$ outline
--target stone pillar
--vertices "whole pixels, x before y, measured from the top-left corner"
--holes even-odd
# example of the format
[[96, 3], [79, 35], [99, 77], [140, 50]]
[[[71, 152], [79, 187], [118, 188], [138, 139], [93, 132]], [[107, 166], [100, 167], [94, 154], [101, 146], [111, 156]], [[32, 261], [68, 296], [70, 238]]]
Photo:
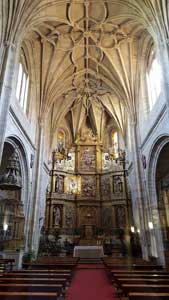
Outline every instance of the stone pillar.
[[133, 177], [134, 182], [132, 182], [131, 187], [132, 196], [132, 200], [133, 216], [135, 224], [140, 231], [140, 239], [142, 250], [142, 254], [144, 259], [148, 260], [149, 255], [148, 254], [148, 246], [146, 232], [146, 224], [144, 206], [144, 200], [143, 185], [141, 173], [141, 165], [140, 167], [141, 160], [139, 152], [138, 138], [137, 131], [137, 127], [136, 123], [132, 123], [130, 127], [131, 129], [132, 150], [133, 162], [133, 171], [131, 175], [131, 177]]
[[169, 74], [168, 70], [169, 62], [169, 40], [164, 40], [163, 42], [159, 42], [159, 52], [160, 60], [162, 68], [162, 75], [164, 82], [164, 91], [163, 91], [165, 95], [167, 107], [169, 112], [169, 92], [168, 94], [169, 86]]
[[4, 42], [3, 48], [2, 52], [3, 52], [1, 64], [0, 85], [0, 162], [2, 158], [6, 127], [8, 116], [8, 114], [10, 103], [12, 92], [13, 81], [15, 68], [16, 58], [16, 49], [15, 45], [10, 42], [6, 41], [8, 42]]
[[43, 160], [44, 146], [43, 148], [44, 142], [44, 130], [43, 123], [40, 123], [39, 126], [38, 138], [37, 143], [37, 148], [36, 159], [35, 168], [32, 180], [33, 184], [32, 197], [32, 202], [31, 207], [32, 209], [30, 213], [31, 218], [30, 225], [30, 235], [29, 235], [31, 239], [30, 242], [30, 247], [37, 252], [38, 250], [40, 233], [39, 230], [39, 216], [40, 210], [39, 212], [40, 205], [41, 195], [42, 175], [43, 164]]

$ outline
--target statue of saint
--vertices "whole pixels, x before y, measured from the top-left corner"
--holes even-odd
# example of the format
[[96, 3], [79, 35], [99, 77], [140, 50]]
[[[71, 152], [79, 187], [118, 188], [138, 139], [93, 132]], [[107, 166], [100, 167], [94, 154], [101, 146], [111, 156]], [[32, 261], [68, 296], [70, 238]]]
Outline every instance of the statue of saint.
[[56, 226], [60, 226], [61, 219], [61, 215], [60, 208], [59, 207], [55, 206], [53, 210], [53, 224]]
[[56, 179], [55, 188], [55, 192], [59, 193], [63, 193], [64, 189], [64, 180], [63, 176], [57, 175]]

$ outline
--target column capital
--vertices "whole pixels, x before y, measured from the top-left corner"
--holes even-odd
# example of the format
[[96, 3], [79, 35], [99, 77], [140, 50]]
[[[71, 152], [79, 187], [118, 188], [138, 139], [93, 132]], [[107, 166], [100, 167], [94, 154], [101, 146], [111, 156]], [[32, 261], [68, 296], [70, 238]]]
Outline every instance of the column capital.
[[6, 48], [10, 48], [10, 47], [14, 49], [16, 49], [16, 45], [10, 41], [7, 40], [3, 42], [4, 47]]

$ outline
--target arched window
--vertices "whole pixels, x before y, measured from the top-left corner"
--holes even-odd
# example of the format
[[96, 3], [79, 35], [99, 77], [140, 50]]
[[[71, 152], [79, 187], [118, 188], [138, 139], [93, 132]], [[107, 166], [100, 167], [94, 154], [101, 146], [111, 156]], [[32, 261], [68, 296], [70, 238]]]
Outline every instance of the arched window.
[[28, 99], [29, 81], [29, 77], [27, 65], [26, 60], [24, 55], [22, 55], [19, 64], [19, 69], [17, 81], [16, 93], [16, 97], [20, 105], [23, 109], [23, 110], [26, 114], [27, 109]]
[[148, 61], [146, 78], [147, 80], [148, 95], [149, 109], [150, 110], [152, 109], [155, 103], [159, 97], [161, 92], [161, 88], [162, 76], [161, 67], [160, 65], [154, 49], [151, 49]]
[[118, 156], [118, 150], [119, 146], [118, 141], [118, 132], [114, 130], [112, 132], [112, 148], [114, 156], [116, 159]]

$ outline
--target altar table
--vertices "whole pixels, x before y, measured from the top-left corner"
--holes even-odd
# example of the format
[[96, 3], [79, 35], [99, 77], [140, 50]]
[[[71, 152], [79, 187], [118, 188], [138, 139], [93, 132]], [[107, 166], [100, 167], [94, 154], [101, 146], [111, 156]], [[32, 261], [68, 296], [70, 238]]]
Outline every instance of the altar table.
[[74, 247], [74, 251], [73, 255], [74, 257], [85, 258], [100, 258], [104, 256], [103, 247], [104, 246], [76, 246]]

